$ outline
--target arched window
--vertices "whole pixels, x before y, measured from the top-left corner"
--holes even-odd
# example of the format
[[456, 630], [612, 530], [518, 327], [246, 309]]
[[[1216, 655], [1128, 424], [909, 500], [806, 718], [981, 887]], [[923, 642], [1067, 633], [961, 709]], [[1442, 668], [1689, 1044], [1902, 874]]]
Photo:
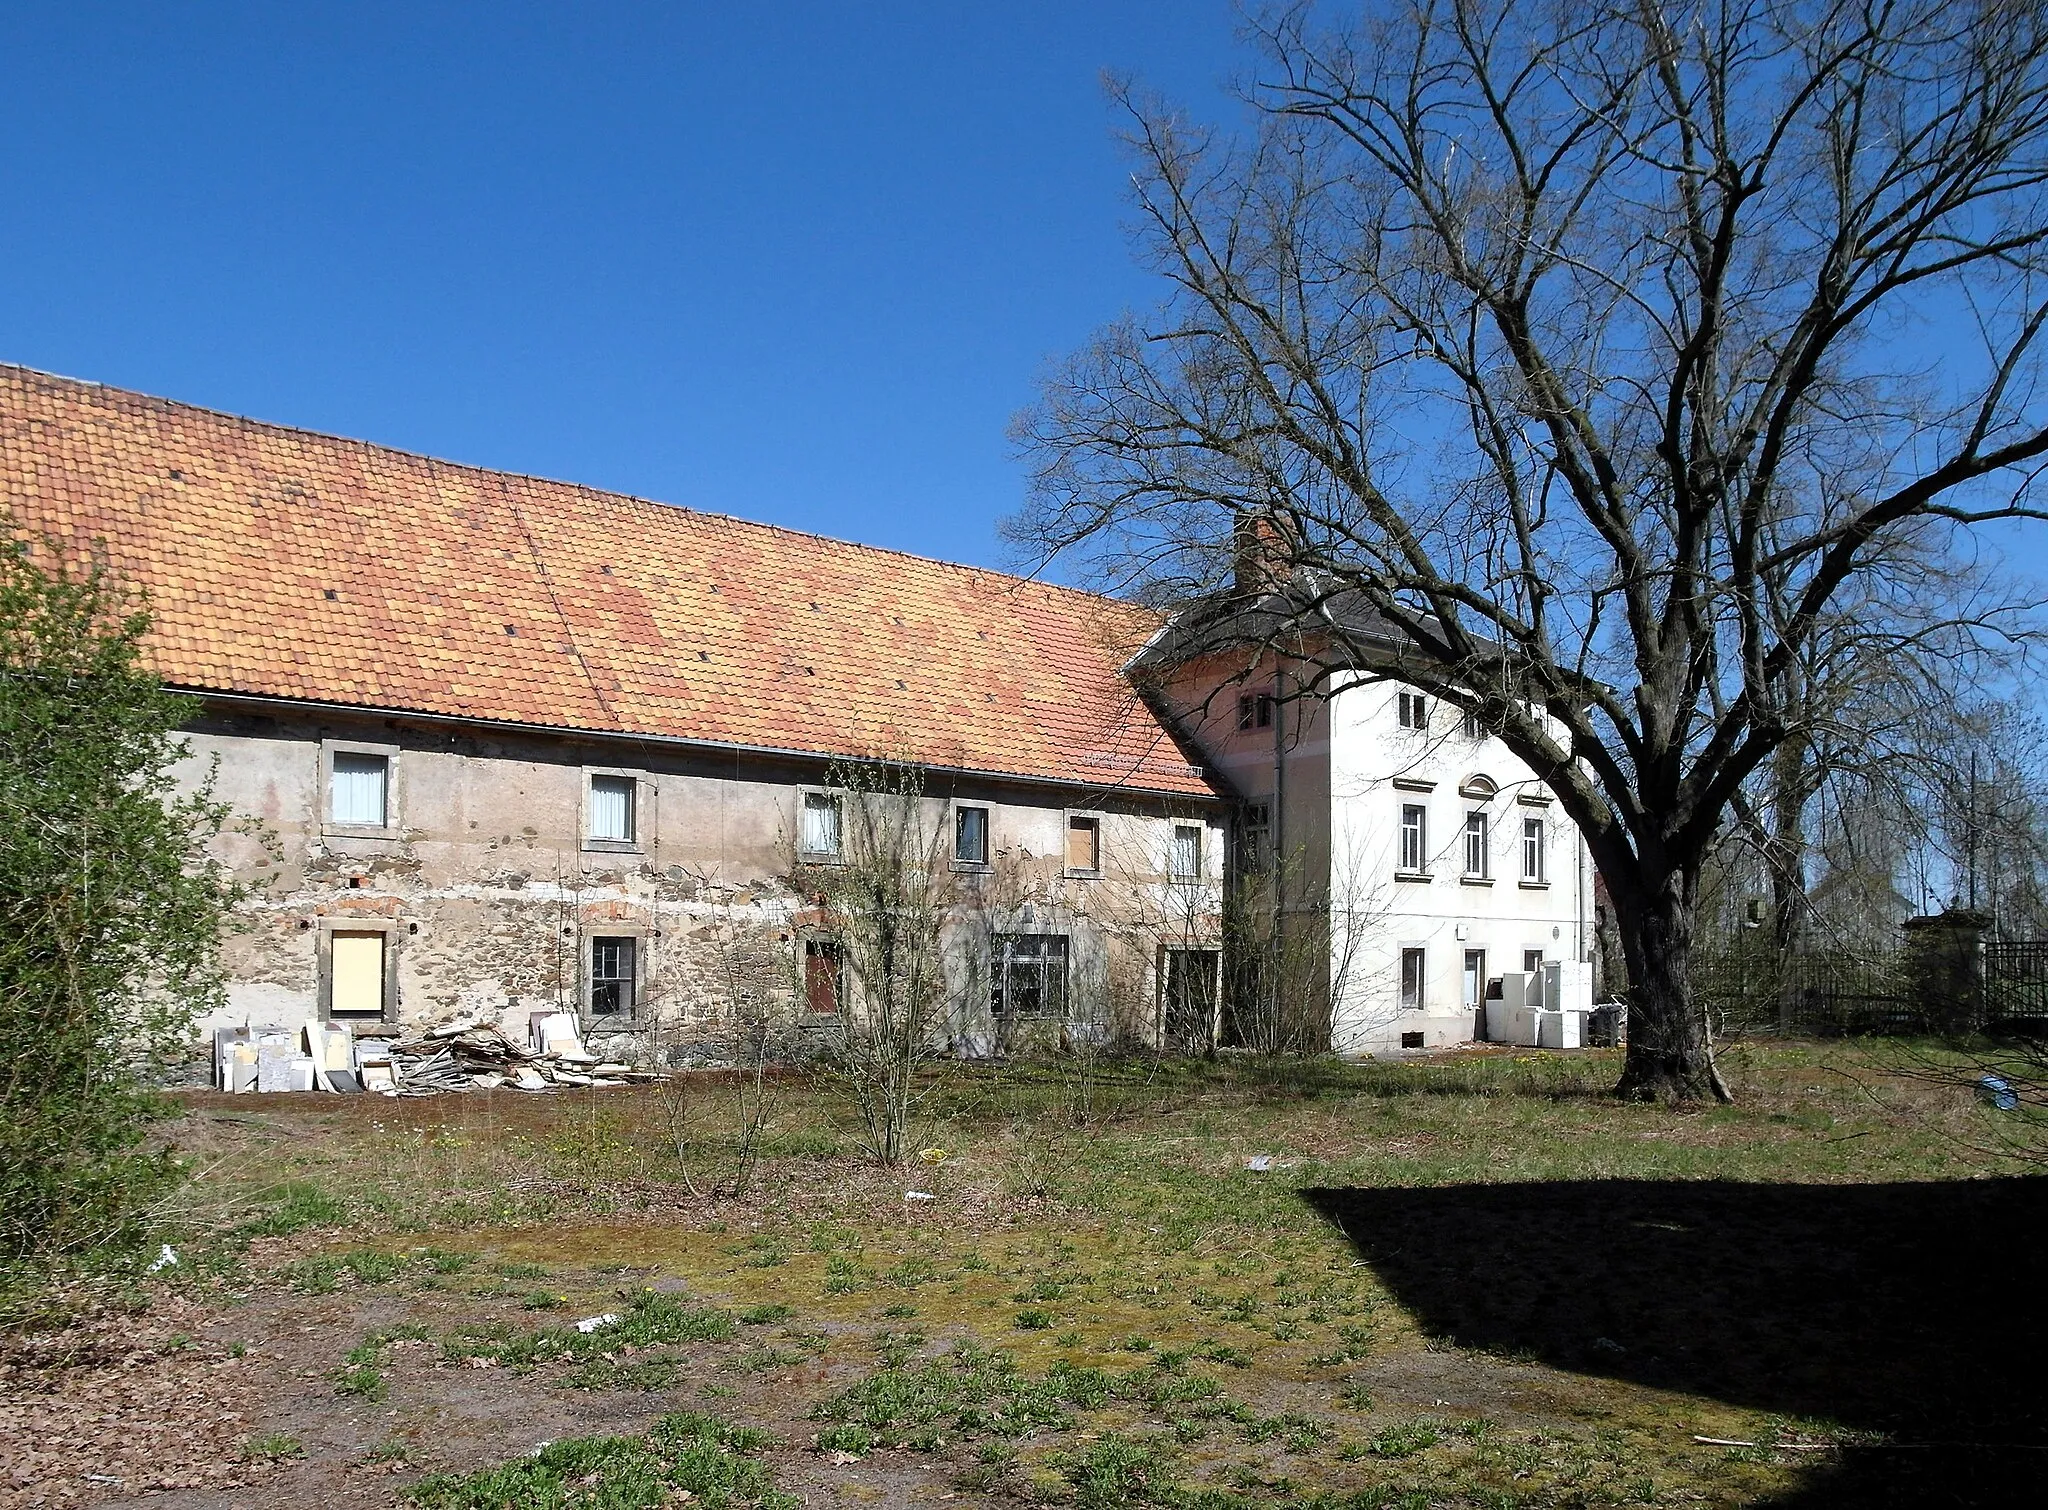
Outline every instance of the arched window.
[[1490, 799], [1498, 793], [1498, 785], [1490, 777], [1482, 773], [1473, 773], [1465, 778], [1460, 784], [1459, 791], [1462, 796], [1482, 800]]

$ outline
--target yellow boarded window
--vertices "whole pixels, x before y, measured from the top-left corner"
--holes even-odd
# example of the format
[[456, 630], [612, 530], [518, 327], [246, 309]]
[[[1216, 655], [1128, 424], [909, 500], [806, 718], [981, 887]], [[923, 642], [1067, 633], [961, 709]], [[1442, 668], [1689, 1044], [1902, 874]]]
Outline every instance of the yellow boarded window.
[[384, 954], [386, 939], [382, 932], [337, 932], [331, 937], [331, 982], [330, 1013], [335, 1016], [356, 1015], [382, 1015], [384, 1008]]

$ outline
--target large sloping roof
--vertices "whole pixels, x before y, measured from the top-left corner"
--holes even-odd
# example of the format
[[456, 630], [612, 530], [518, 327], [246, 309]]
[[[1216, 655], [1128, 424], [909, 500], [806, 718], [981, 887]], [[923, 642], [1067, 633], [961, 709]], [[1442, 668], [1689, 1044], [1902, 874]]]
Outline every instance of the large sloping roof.
[[0, 505], [20, 531], [78, 548], [99, 539], [118, 574], [147, 590], [154, 618], [150, 652], [166, 681], [188, 688], [824, 755], [893, 754], [941, 767], [1113, 788], [1207, 796], [1212, 790], [1117, 673], [1121, 661], [1158, 627], [1155, 617], [1092, 594], [567, 484], [465, 466], [0, 365]]

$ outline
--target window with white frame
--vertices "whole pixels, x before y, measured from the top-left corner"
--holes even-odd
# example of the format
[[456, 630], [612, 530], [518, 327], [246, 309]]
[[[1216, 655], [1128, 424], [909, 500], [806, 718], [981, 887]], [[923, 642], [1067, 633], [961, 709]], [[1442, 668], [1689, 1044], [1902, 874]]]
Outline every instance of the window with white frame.
[[390, 760], [386, 755], [338, 750], [331, 756], [330, 822], [383, 828], [388, 824]]
[[588, 800], [588, 818], [589, 838], [594, 841], [629, 844], [635, 842], [637, 834], [637, 782], [630, 775], [598, 774], [590, 777]]
[[989, 811], [986, 807], [961, 805], [955, 807], [955, 839], [953, 857], [956, 862], [971, 865], [984, 865], [988, 863], [989, 847], [988, 835]]
[[1546, 881], [1546, 836], [1544, 818], [1524, 817], [1522, 825], [1522, 880], [1527, 883], [1542, 883]]
[[1428, 700], [1423, 694], [1410, 692], [1398, 693], [1397, 706], [1398, 726], [1409, 729], [1426, 730], [1428, 720]]
[[1403, 948], [1400, 957], [1400, 1005], [1403, 1010], [1422, 1011], [1426, 1004], [1426, 954], [1423, 948]]
[[605, 937], [591, 938], [588, 1007], [592, 1016], [629, 1017], [634, 1015], [637, 999], [639, 939], [633, 936]]
[[1020, 1019], [1064, 1019], [1067, 1010], [1069, 945], [1066, 935], [1042, 934], [999, 934], [992, 940], [991, 1007], [1000, 1027]]
[[1173, 828], [1168, 871], [1170, 880], [1179, 884], [1194, 884], [1202, 878], [1202, 828], [1196, 825], [1178, 824]]
[[1466, 709], [1461, 718], [1461, 733], [1464, 738], [1474, 740], [1485, 738], [1486, 731], [1477, 712]]
[[1489, 873], [1489, 819], [1484, 811], [1470, 811], [1466, 816], [1464, 832], [1464, 876], [1469, 879], [1486, 879]]
[[1399, 868], [1403, 873], [1420, 874], [1426, 872], [1428, 855], [1427, 842], [1427, 819], [1425, 807], [1419, 804], [1402, 804], [1400, 811], [1400, 845]]
[[841, 810], [839, 797], [833, 793], [808, 792], [803, 795], [802, 804], [800, 844], [804, 855], [816, 858], [838, 858], [841, 852]]

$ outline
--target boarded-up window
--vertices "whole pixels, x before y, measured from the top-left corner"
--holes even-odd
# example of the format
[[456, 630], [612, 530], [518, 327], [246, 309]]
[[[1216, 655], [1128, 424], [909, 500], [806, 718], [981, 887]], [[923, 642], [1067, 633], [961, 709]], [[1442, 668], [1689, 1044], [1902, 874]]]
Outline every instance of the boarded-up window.
[[631, 843], [636, 837], [635, 812], [636, 781], [628, 776], [598, 775], [591, 777], [589, 799], [589, 835], [592, 840]]
[[1092, 817], [1075, 816], [1068, 819], [1066, 866], [1071, 871], [1096, 872], [1100, 867], [1100, 833], [1099, 820]]
[[335, 931], [330, 939], [330, 1015], [337, 1017], [371, 1017], [383, 1015], [385, 1007], [385, 951], [388, 940], [383, 932], [351, 932]]
[[804, 976], [806, 1003], [812, 1014], [833, 1015], [839, 1012], [843, 993], [844, 954], [838, 942], [827, 939], [810, 939], [804, 943]]
[[337, 751], [332, 755], [330, 821], [339, 824], [385, 827], [388, 821], [389, 758], [383, 754]]

